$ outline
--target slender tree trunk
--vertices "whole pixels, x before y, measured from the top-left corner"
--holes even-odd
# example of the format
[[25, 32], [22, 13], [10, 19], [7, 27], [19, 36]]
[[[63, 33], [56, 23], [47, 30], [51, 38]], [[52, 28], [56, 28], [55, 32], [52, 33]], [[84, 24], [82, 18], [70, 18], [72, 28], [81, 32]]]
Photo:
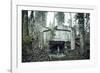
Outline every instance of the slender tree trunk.
[[24, 37], [28, 35], [29, 35], [28, 26], [28, 11], [24, 10], [22, 12], [22, 31], [23, 35], [22, 33], [23, 37]]
[[80, 32], [80, 54], [83, 55], [84, 53], [84, 36], [82, 32]]
[[70, 12], [70, 21], [71, 33], [71, 50], [74, 50], [75, 48], [75, 36], [74, 29], [72, 27], [72, 16]]
[[82, 17], [80, 20], [81, 23], [79, 24], [80, 34], [80, 54], [83, 55], [84, 53], [84, 48], [85, 50], [84, 45], [85, 40], [84, 37], [85, 33], [84, 32], [84, 13]]
[[35, 21], [34, 16], [35, 18], [34, 13], [36, 12], [32, 11], [31, 10], [31, 14], [29, 18], [29, 36], [32, 36], [33, 38], [34, 34], [34, 27]]

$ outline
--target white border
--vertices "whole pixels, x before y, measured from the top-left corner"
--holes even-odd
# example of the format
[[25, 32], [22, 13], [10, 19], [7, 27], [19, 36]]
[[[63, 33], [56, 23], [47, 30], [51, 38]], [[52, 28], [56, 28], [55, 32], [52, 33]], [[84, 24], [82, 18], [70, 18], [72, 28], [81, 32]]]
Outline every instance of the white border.
[[[12, 7], [12, 72], [15, 73], [26, 71], [39, 71], [54, 70], [74, 68], [80, 68], [80, 67], [82, 68], [91, 67], [95, 66], [97, 61], [96, 58], [97, 60], [96, 56], [97, 56], [96, 54], [97, 50], [96, 52], [95, 39], [96, 31], [95, 27], [96, 17], [96, 11], [95, 7], [91, 7], [81, 6], [78, 7], [78, 6], [71, 5], [73, 6], [69, 5], [70, 6], [64, 5], [51, 4], [45, 5], [47, 4], [43, 5], [45, 4], [32, 4], [23, 2], [23, 4], [15, 2], [13, 2]], [[27, 10], [34, 10], [55, 11], [70, 12], [81, 12], [90, 13], [90, 24], [91, 22], [90, 27], [90, 45], [91, 43], [90, 50], [90, 58], [92, 59], [88, 60], [78, 60], [62, 61], [46, 62], [39, 62], [25, 63], [21, 63], [21, 10], [24, 10], [22, 9]]]

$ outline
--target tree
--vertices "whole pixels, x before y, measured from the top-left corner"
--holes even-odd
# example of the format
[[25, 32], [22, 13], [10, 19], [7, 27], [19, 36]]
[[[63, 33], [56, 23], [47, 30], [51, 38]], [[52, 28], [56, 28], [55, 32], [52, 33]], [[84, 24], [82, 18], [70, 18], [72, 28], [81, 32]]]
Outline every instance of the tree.
[[31, 43], [30, 45], [31, 41], [31, 37], [30, 39], [29, 35], [28, 22], [28, 11], [26, 10], [22, 10], [22, 62], [30, 61], [29, 57], [30, 59], [29, 55], [31, 55], [31, 49], [30, 51], [31, 47]]
[[31, 12], [31, 13], [28, 19], [29, 23], [28, 21], [29, 25], [28, 24], [29, 32], [29, 36], [33, 37], [34, 33], [35, 20], [35, 16], [34, 13], [36, 12], [32, 11]]
[[84, 13], [77, 13], [76, 16], [76, 20], [78, 20], [79, 28], [80, 33], [79, 31], [80, 34], [80, 54], [83, 55], [84, 53], [84, 33], [85, 35], [84, 28]]
[[85, 26], [84, 28], [86, 32], [90, 32], [90, 13], [85, 13], [84, 18], [85, 16], [85, 23], [86, 21]]
[[76, 28], [72, 27], [72, 13], [70, 13], [70, 22], [71, 34], [71, 50], [74, 50], [75, 48], [75, 29]]
[[44, 39], [43, 32], [40, 32], [44, 29], [42, 28], [45, 28], [46, 24], [46, 21], [47, 11], [35, 11], [35, 24], [36, 34], [39, 39], [39, 41], [42, 47], [43, 43], [43, 40], [44, 42], [43, 37]]
[[85, 31], [84, 39], [85, 45], [84, 43], [85, 47], [84, 45], [85, 50], [84, 53], [85, 53], [84, 55], [86, 58], [90, 58], [90, 13], [85, 13], [84, 16], [85, 23], [84, 26], [84, 33]]
[[24, 38], [26, 36], [29, 35], [28, 26], [28, 11], [27, 10], [23, 10], [22, 13], [22, 34]]
[[62, 25], [64, 22], [64, 12], [57, 12], [56, 17], [58, 25]]

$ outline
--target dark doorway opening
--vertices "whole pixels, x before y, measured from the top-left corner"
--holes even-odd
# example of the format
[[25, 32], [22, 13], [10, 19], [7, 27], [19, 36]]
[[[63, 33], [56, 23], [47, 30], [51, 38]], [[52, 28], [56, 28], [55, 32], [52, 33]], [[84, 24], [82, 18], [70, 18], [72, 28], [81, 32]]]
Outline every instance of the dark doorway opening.
[[64, 53], [64, 46], [65, 42], [63, 41], [49, 41], [49, 45], [50, 53], [55, 54], [60, 53]]

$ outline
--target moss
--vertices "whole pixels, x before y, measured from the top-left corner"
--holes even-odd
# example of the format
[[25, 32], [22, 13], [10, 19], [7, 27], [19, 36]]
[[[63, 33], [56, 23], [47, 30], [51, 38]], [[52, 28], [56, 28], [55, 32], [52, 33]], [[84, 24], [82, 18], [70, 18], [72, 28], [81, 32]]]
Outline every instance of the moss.
[[30, 44], [32, 41], [32, 37], [30, 36], [27, 36], [23, 37], [22, 41], [23, 45]]

